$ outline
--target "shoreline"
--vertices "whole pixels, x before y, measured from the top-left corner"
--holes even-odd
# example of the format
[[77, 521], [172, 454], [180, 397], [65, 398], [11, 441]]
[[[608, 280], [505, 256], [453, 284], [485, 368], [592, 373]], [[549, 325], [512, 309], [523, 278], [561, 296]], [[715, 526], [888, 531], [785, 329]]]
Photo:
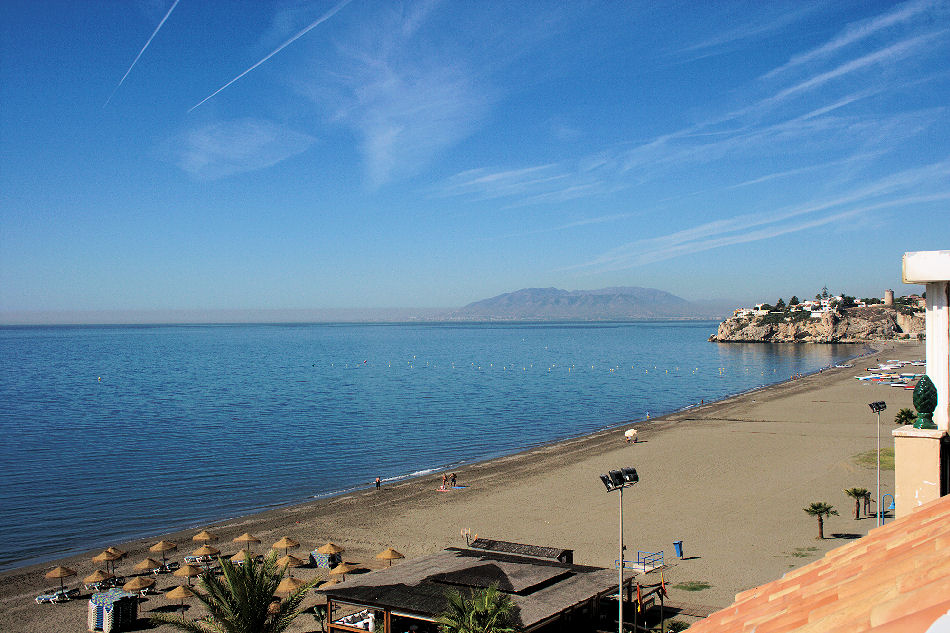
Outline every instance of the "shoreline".
[[[182, 545], [172, 558], [180, 558], [192, 550], [191, 535], [203, 526], [224, 537], [218, 544], [226, 555], [239, 549], [229, 539], [246, 530], [263, 539], [259, 552], [286, 534], [304, 544], [295, 554], [305, 558], [306, 552], [329, 540], [345, 545], [347, 560], [359, 560], [365, 568], [379, 567], [374, 553], [391, 545], [410, 558], [460, 544], [459, 527], [467, 527], [493, 538], [576, 548], [579, 562], [609, 566], [616, 555], [612, 529], [596, 535], [578, 531], [575, 518], [585, 504], [597, 503], [591, 512], [609, 526], [615, 521], [614, 499], [602, 494], [575, 499], [575, 503], [562, 502], [558, 497], [577, 495], [563, 486], [598, 489], [595, 470], [621, 466], [612, 462], [594, 467], [589, 463], [634, 450], [643, 458], [654, 448], [692, 436], [705, 438], [702, 448], [688, 443], [652, 466], [660, 470], [671, 467], [670, 455], [681, 461], [673, 470], [685, 481], [725, 468], [728, 475], [730, 461], [717, 453], [716, 429], [733, 425], [785, 425], [786, 421], [734, 414], [750, 405], [801, 397], [831, 387], [853, 390], [856, 386], [850, 369], [823, 368], [818, 372], [753, 389], [715, 401], [685, 407], [655, 419], [622, 421], [587, 435], [543, 443], [512, 454], [455, 466], [465, 490], [437, 493], [439, 469], [386, 485], [378, 492], [370, 486], [167, 533], [114, 544], [129, 553], [129, 558], [119, 564], [119, 573], [131, 573], [132, 563], [147, 556], [147, 547], [161, 537]], [[58, 563], [77, 569], [79, 579], [96, 568], [89, 559], [97, 550], [47, 562], [22, 566], [0, 572], [0, 613], [19, 614], [26, 631], [43, 630], [44, 615], [66, 613], [81, 602], [84, 615], [85, 599], [64, 605], [34, 605], [31, 598], [54, 583], [43, 578], [43, 572]], [[920, 343], [881, 342], [852, 359], [867, 358], [876, 354], [920, 354]], [[644, 441], [624, 447], [616, 431], [634, 423]], [[688, 553], [696, 535], [685, 529]], [[771, 465], [750, 459], [748, 466], [765, 469]], [[156, 595], [144, 605], [160, 605], [165, 598]], [[550, 481], [546, 473], [561, 473], [564, 481]], [[680, 493], [695, 501], [697, 491], [690, 489]], [[536, 496], [548, 499], [547, 507], [537, 507]], [[849, 507], [834, 499], [846, 519]], [[315, 571], [303, 568], [299, 576], [309, 578]], [[162, 585], [181, 579], [164, 575]], [[698, 597], [686, 594], [678, 598], [696, 602]], [[582, 463], [590, 476], [576, 473]], [[710, 513], [722, 519], [722, 511], [713, 508]], [[553, 491], [551, 496], [539, 495], [538, 490]], [[313, 630], [311, 623], [294, 630]], [[725, 488], [713, 497], [729, 496]], [[705, 518], [698, 527], [709, 529]], [[141, 608], [140, 615], [146, 615], [150, 607]]]
[[[652, 423], [661, 422], [670, 416], [694, 410], [698, 407], [719, 404], [741, 396], [772, 388], [807, 376], [816, 375], [834, 366], [826, 366], [805, 374], [790, 377], [777, 382], [759, 385], [703, 403], [692, 403], [664, 412], [653, 418], [621, 420], [578, 435], [570, 435], [523, 446], [515, 450], [423, 469], [383, 479], [383, 485], [399, 485], [453, 470], [476, 467], [481, 467], [497, 460], [504, 460], [540, 449], [555, 448], [561, 444], [615, 431], [623, 427], [635, 426], [639, 429]], [[367, 481], [345, 489], [330, 491], [284, 502], [276, 502], [255, 508], [250, 508], [232, 516], [215, 518], [163, 531], [162, 530], [122, 537], [122, 544], [136, 543], [146, 540], [160, 540], [168, 536], [259, 516], [320, 501], [328, 501], [367, 491], [373, 488], [373, 481]], [[10, 567], [0, 567], [0, 583], [5, 574], [28, 568], [49, 566], [63, 560], [72, 560], [92, 550], [78, 545], [73, 552], [49, 558], [37, 557]], [[884, 345], [893, 341], [868, 341], [859, 343], [842, 343], [842, 345], [863, 345], [861, 353], [847, 358], [848, 362], [878, 353], [870, 346], [874, 344]], [[116, 545], [112, 541], [104, 541], [94, 546], [95, 550]], [[194, 325], [190, 324], [171, 324], [176, 325]], [[92, 327], [101, 327], [97, 323]]]

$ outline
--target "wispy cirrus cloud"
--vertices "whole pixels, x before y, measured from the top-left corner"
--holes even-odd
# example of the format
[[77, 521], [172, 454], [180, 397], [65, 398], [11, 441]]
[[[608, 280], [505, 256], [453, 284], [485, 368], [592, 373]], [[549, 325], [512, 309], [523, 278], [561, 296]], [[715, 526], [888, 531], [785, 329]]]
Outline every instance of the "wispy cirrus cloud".
[[246, 118], [213, 123], [195, 127], [183, 133], [166, 146], [166, 151], [177, 166], [197, 179], [215, 179], [269, 167], [307, 150], [316, 140], [312, 137], [262, 119]]
[[[788, 207], [774, 212], [750, 213], [704, 223], [661, 236], [633, 241], [611, 249], [590, 261], [564, 269], [566, 270], [586, 269], [593, 272], [622, 270], [726, 246], [759, 241], [855, 218], [874, 210], [940, 201], [950, 200], [950, 190], [946, 187], [950, 174], [950, 159], [919, 168], [902, 171], [835, 196]], [[932, 188], [936, 182], [937, 190], [919, 191]]]
[[[464, 197], [476, 200], [504, 199], [508, 208], [528, 205], [553, 203], [605, 195], [671, 177], [693, 168], [730, 159], [773, 155], [777, 147], [786, 148], [787, 155], [818, 153], [832, 147], [846, 155], [834, 161], [808, 162], [804, 165], [703, 189], [702, 193], [746, 187], [817, 170], [865, 162], [885, 152], [887, 148], [939, 121], [947, 113], [942, 109], [928, 109], [879, 117], [839, 117], [812, 111], [804, 115], [762, 126], [742, 126], [713, 133], [700, 133], [695, 126], [662, 135], [631, 148], [607, 150], [569, 161], [498, 171], [481, 168], [461, 172], [445, 180], [435, 194], [442, 197]], [[856, 137], [866, 139], [860, 148], [853, 149], [848, 146]]]
[[792, 11], [788, 11], [777, 15], [770, 15], [760, 16], [736, 27], [691, 45], [682, 48], [677, 51], [678, 55], [686, 55], [688, 60], [692, 61], [720, 53], [737, 43], [768, 36], [800, 20], [815, 10], [811, 7], [801, 6]]
[[331, 120], [350, 128], [357, 135], [370, 186], [377, 187], [392, 180], [415, 175], [443, 150], [470, 135], [491, 107], [494, 89], [485, 81], [485, 74], [472, 66], [467, 49], [437, 36], [439, 30], [431, 24], [440, 5], [436, 2], [410, 4], [404, 11], [394, 6], [380, 5], [379, 11], [343, 36], [331, 69], [315, 75], [303, 75], [297, 79], [297, 90], [331, 111]]
[[935, 8], [941, 4], [941, 0], [916, 0], [899, 4], [891, 11], [884, 14], [849, 25], [834, 38], [815, 48], [803, 53], [794, 56], [787, 62], [763, 75], [761, 79], [770, 79], [791, 69], [830, 56], [851, 45], [877, 34], [881, 31], [909, 21]]
[[864, 69], [869, 66], [882, 63], [892, 63], [915, 52], [929, 42], [947, 33], [944, 29], [930, 32], [900, 41], [884, 48], [841, 64], [835, 68], [822, 72], [796, 84], [783, 89], [767, 99], [761, 101], [759, 105], [770, 105], [807, 90], [812, 90], [842, 76]]

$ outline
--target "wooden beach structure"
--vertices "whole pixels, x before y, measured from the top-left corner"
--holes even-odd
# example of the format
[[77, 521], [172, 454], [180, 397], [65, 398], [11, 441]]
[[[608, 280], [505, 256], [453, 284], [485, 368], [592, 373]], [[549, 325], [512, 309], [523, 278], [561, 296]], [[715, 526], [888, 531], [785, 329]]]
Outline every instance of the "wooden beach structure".
[[[451, 548], [362, 575], [348, 575], [346, 581], [318, 590], [327, 596], [328, 628], [329, 633], [353, 633], [378, 629], [376, 622], [385, 622], [385, 631], [431, 633], [438, 631], [436, 620], [447, 608], [449, 594], [455, 591], [467, 592], [495, 586], [510, 597], [516, 608], [516, 628], [525, 633], [585, 630], [601, 620], [600, 602], [617, 595], [617, 574], [615, 570], [563, 562], [557, 559], [572, 551], [495, 541], [502, 552], [486, 548], [487, 538], [476, 548]], [[612, 614], [614, 609], [606, 608], [603, 613]]]

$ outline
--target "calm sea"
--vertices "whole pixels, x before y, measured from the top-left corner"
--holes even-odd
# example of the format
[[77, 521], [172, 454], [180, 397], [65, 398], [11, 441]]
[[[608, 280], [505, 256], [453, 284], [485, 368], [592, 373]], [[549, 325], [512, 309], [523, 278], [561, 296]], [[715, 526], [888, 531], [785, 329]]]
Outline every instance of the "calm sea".
[[377, 476], [389, 481], [500, 455], [648, 416], [652, 417], [815, 370], [863, 351], [853, 346], [714, 344], [705, 339], [717, 329], [715, 322], [642, 322], [619, 324], [230, 325], [0, 328], [0, 569], [42, 561], [134, 538], [193, 526], [258, 510], [366, 486]]

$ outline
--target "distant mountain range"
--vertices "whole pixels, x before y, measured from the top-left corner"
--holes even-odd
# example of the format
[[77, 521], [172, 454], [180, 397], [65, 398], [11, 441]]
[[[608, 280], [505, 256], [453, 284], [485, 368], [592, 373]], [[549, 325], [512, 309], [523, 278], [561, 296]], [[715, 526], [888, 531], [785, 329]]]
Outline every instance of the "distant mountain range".
[[528, 288], [471, 303], [446, 315], [446, 319], [455, 320], [555, 321], [611, 321], [616, 320], [721, 318], [723, 311], [721, 307], [694, 304], [672, 294], [658, 289], [638, 287], [612, 287], [595, 290], [580, 290], [570, 291], [553, 288]]

